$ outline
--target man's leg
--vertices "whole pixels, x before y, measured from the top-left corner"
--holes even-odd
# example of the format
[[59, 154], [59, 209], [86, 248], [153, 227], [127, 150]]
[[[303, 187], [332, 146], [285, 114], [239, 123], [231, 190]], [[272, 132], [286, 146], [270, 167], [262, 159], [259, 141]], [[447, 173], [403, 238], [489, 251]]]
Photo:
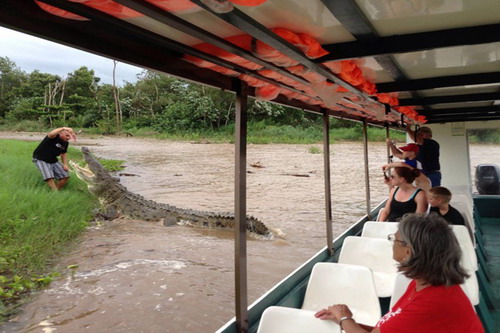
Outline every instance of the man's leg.
[[66, 178], [63, 178], [59, 180], [58, 179], [57, 185], [57, 189], [60, 190], [65, 186], [69, 179], [69, 177], [64, 177]]
[[52, 166], [55, 177], [58, 181], [57, 182], [57, 189], [60, 190], [65, 186], [69, 179], [69, 173], [64, 170], [63, 166], [59, 163], [54, 163]]
[[57, 186], [54, 179], [55, 178], [54, 174], [53, 169], [50, 163], [47, 163], [43, 161], [34, 159], [33, 161], [34, 163], [41, 173], [43, 178], [49, 187], [53, 190], [57, 190]]
[[45, 180], [47, 184], [51, 189], [56, 191], [58, 190], [58, 186], [56, 184], [54, 180], [54, 178], [50, 178]]

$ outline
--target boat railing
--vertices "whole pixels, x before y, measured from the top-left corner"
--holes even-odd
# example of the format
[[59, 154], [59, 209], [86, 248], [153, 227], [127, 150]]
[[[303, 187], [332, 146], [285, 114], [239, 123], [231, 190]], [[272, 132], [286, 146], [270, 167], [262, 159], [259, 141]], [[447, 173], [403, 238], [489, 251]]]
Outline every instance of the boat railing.
[[[365, 215], [336, 238], [333, 241], [333, 255], [329, 256], [329, 249], [325, 246], [307, 261], [293, 271], [268, 291], [251, 304], [248, 308], [248, 317], [250, 325], [247, 332], [256, 332], [262, 314], [266, 308], [277, 305], [294, 308], [301, 308], [311, 271], [316, 263], [321, 262], [337, 262], [339, 257], [340, 251], [345, 238], [349, 236], [360, 236], [365, 223], [370, 220], [367, 214]], [[234, 317], [215, 333], [236, 332], [236, 318]], [[386, 200], [384, 200], [375, 207], [371, 212], [371, 216], [377, 216], [379, 210], [384, 207]]]

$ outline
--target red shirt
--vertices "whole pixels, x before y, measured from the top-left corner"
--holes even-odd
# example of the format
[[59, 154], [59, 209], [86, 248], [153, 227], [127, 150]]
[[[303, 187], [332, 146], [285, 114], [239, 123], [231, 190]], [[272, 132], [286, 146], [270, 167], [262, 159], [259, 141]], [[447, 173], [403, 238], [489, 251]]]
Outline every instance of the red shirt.
[[416, 282], [413, 280], [406, 291], [392, 308], [390, 312], [383, 316], [377, 324], [381, 333], [414, 333], [418, 332], [431, 333], [484, 333], [484, 329], [469, 300], [459, 285], [447, 287], [443, 286], [429, 286], [416, 293]]

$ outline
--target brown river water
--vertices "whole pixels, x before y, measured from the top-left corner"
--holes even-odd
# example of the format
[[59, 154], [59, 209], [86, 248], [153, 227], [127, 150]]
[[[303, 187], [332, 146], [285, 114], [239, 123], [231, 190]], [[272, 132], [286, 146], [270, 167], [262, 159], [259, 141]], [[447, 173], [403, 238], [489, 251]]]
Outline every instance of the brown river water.
[[[58, 268], [64, 274], [22, 308], [22, 312], [0, 328], [0, 332], [214, 332], [234, 315], [234, 241], [232, 232], [203, 230], [184, 226], [164, 227], [161, 223], [119, 219], [89, 227], [76, 244], [60, 261]], [[248, 145], [247, 212], [282, 234], [272, 240], [247, 239], [249, 305], [301, 264], [326, 245], [325, 231], [323, 155], [309, 152], [311, 146], [322, 149], [322, 145], [270, 145]], [[183, 208], [219, 212], [234, 211], [234, 146], [229, 144], [202, 144], [119, 137], [80, 136], [75, 146], [88, 146], [97, 157], [125, 160], [125, 172], [137, 176], [122, 176], [121, 181], [128, 189], [149, 199]], [[331, 145], [331, 173], [334, 238], [366, 213], [362, 143], [337, 143]], [[382, 181], [381, 167], [386, 161], [386, 146], [382, 143], [369, 143], [369, 150], [372, 208], [389, 192]], [[500, 156], [500, 146], [477, 145], [471, 148], [471, 164], [491, 162], [492, 156]], [[0, 132], [0, 137], [40, 141], [44, 134]], [[67, 265], [79, 265], [74, 271], [67, 269]]]

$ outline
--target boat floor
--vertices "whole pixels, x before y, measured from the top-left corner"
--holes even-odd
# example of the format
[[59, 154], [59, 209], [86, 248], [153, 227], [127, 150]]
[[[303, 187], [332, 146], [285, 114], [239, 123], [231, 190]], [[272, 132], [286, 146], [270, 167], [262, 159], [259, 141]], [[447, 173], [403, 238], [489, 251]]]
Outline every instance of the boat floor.
[[484, 246], [487, 257], [487, 266], [489, 270], [490, 278], [490, 286], [493, 293], [493, 298], [497, 307], [491, 311], [492, 317], [496, 328], [500, 328], [500, 306], [500, 218], [481, 218], [480, 220], [483, 236]]
[[476, 250], [479, 260], [485, 258], [485, 269], [478, 271], [478, 281], [480, 285], [482, 309], [476, 307], [488, 333], [496, 333], [500, 332], [500, 211], [498, 207], [500, 203], [500, 195], [489, 195], [485, 196], [475, 195], [474, 202], [477, 212], [476, 216], [477, 229], [476, 233], [477, 245]]

